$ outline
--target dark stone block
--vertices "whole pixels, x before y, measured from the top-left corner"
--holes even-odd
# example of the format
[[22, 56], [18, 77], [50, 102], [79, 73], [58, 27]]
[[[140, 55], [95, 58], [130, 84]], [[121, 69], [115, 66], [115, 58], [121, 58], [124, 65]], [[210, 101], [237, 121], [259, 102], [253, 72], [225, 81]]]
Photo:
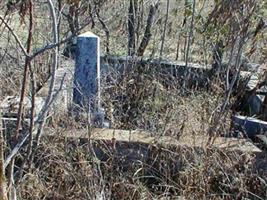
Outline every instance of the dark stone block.
[[233, 119], [234, 130], [240, 131], [246, 135], [244, 136], [246, 136], [253, 139], [256, 135], [261, 134], [265, 134], [267, 131], [267, 122], [265, 121], [259, 120], [255, 118], [242, 116], [234, 116]]

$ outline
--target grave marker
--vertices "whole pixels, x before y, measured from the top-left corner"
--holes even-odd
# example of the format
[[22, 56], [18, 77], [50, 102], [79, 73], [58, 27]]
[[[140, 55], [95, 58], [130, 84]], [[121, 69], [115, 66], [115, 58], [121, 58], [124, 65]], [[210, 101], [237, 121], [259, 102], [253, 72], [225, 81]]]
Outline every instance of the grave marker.
[[94, 34], [90, 32], [85, 32], [87, 33], [82, 34], [77, 37], [76, 63], [75, 67], [74, 80], [73, 101], [76, 107], [80, 111], [93, 113], [94, 112], [98, 112], [100, 108], [100, 38]]

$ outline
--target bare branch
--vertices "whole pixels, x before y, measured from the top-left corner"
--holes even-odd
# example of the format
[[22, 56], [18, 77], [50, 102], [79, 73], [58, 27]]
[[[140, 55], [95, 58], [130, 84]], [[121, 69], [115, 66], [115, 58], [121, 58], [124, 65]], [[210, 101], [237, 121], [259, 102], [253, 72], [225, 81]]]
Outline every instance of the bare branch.
[[[48, 112], [50, 106], [53, 100], [53, 95], [55, 83], [56, 74], [56, 70], [58, 65], [58, 46], [56, 46], [54, 50], [53, 56], [53, 60], [52, 73], [50, 82], [48, 95], [46, 99], [45, 103], [40, 113], [42, 117], [40, 120], [40, 124], [39, 124], [36, 137], [35, 150], [32, 151], [31, 159], [32, 159], [35, 153], [35, 151], [39, 143], [39, 141], [42, 135], [44, 126], [46, 121], [46, 116]], [[53, 4], [52, 0], [47, 0], [52, 18], [53, 39], [54, 44], [57, 44], [58, 42], [58, 37], [57, 20], [55, 8]]]
[[55, 48], [58, 47], [63, 44], [73, 39], [79, 32], [80, 31], [85, 28], [85, 27], [91, 23], [91, 21], [89, 21], [89, 22], [85, 24], [80, 28], [79, 28], [75, 34], [73, 34], [65, 39], [64, 39], [60, 41], [55, 42], [57, 43], [48, 44], [41, 48], [36, 51], [31, 55], [29, 57], [30, 60], [34, 59], [35, 57], [47, 51]]
[[28, 139], [29, 135], [30, 134], [28, 134], [24, 136], [22, 140], [18, 143], [16, 145], [12, 150], [5, 160], [4, 164], [4, 168], [6, 168], [14, 157], [16, 156], [20, 149], [26, 141]]
[[17, 35], [14, 31], [8, 24], [2, 16], [0, 16], [0, 19], [5, 26], [11, 33], [18, 44], [23, 53], [27, 58], [29, 55], [26, 50], [21, 41]]

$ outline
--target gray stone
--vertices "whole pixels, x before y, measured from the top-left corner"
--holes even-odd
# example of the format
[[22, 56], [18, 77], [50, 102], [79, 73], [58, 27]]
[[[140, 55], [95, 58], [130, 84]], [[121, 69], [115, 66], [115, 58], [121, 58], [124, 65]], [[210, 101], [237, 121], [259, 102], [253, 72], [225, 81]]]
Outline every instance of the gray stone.
[[[262, 104], [264, 100], [265, 96], [265, 95], [267, 92], [267, 87], [265, 86], [262, 87], [258, 89], [257, 90], [255, 94], [254, 93], [248, 98], [247, 103], [248, 107], [246, 108], [248, 112], [247, 115], [250, 116], [260, 115], [261, 114]], [[261, 78], [261, 74], [257, 72], [253, 73], [244, 71], [241, 71], [240, 76], [245, 79], [249, 78], [249, 80], [246, 86], [248, 91], [252, 91], [258, 84]]]
[[76, 63], [74, 77], [73, 101], [76, 106], [83, 111], [92, 113], [97, 111], [100, 107], [100, 41], [99, 37], [90, 32], [85, 32], [87, 33], [82, 34], [77, 37], [77, 42]]
[[267, 122], [255, 118], [242, 116], [236, 115], [233, 119], [234, 129], [242, 132], [247, 136], [250, 138], [254, 138], [257, 135], [262, 134], [264, 135], [267, 131]]

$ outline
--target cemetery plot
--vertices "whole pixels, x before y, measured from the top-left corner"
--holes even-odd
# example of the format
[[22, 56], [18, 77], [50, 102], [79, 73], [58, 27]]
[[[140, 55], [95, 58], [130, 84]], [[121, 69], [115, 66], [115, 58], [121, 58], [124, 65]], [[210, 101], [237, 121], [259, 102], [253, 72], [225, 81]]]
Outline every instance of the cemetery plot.
[[[77, 40], [78, 45], [75, 70], [72, 66], [71, 61], [66, 60], [61, 63], [62, 67], [56, 70], [54, 93], [55, 100], [51, 108], [50, 115], [59, 112], [68, 112], [70, 108], [74, 105], [79, 107], [79, 109], [74, 109], [78, 114], [83, 113], [88, 113], [95, 118], [101, 109], [100, 82], [100, 65], [99, 38], [91, 33], [86, 33], [79, 36]], [[135, 145], [140, 146], [141, 144], [145, 155], [151, 145], [159, 145], [164, 148], [175, 147], [196, 148], [205, 149], [209, 138], [203, 135], [192, 137], [192, 135], [188, 135], [177, 140], [174, 138], [165, 136], [161, 137], [155, 136], [149, 132], [141, 131], [132, 131], [108, 129], [92, 129], [89, 136], [87, 131], [72, 128], [74, 129], [64, 131], [63, 137], [72, 138], [79, 140], [107, 141], [110, 145], [121, 144], [124, 149], [120, 149], [122, 154], [131, 152], [134, 154], [135, 150], [131, 150], [131, 148], [136, 149]], [[193, 64], [187, 66], [183, 63], [171, 63], [167, 62], [135, 60], [127, 58], [124, 59], [120, 58], [102, 57], [104, 71], [108, 69], [110, 62], [116, 70], [120, 71], [121, 66], [135, 63], [143, 65], [146, 63], [157, 66], [161, 73], [170, 74], [177, 77], [188, 75], [193, 79], [206, 79], [211, 68]], [[245, 139], [228, 138], [218, 137], [213, 144], [209, 148], [219, 149], [222, 151], [230, 151], [254, 153], [259, 153], [262, 151], [252, 144], [249, 140]], [[42, 106], [43, 100], [48, 93], [49, 82], [36, 95], [37, 103], [36, 116]], [[13, 103], [12, 98], [18, 99], [18, 97], [10, 97], [1, 104], [1, 108], [7, 113], [13, 112], [9, 108], [17, 104], [18, 100]], [[45, 136], [53, 136], [53, 130], [46, 129]], [[31, 106], [29, 98], [24, 107], [29, 110]], [[90, 126], [96, 126], [89, 119]], [[103, 125], [103, 119], [101, 118], [100, 125]], [[121, 71], [124, 72], [128, 70], [127, 68]], [[96, 149], [101, 155], [101, 151]], [[234, 120], [238, 123], [241, 121]], [[131, 147], [127, 147], [128, 143]], [[103, 143], [98, 143], [98, 145]]]

